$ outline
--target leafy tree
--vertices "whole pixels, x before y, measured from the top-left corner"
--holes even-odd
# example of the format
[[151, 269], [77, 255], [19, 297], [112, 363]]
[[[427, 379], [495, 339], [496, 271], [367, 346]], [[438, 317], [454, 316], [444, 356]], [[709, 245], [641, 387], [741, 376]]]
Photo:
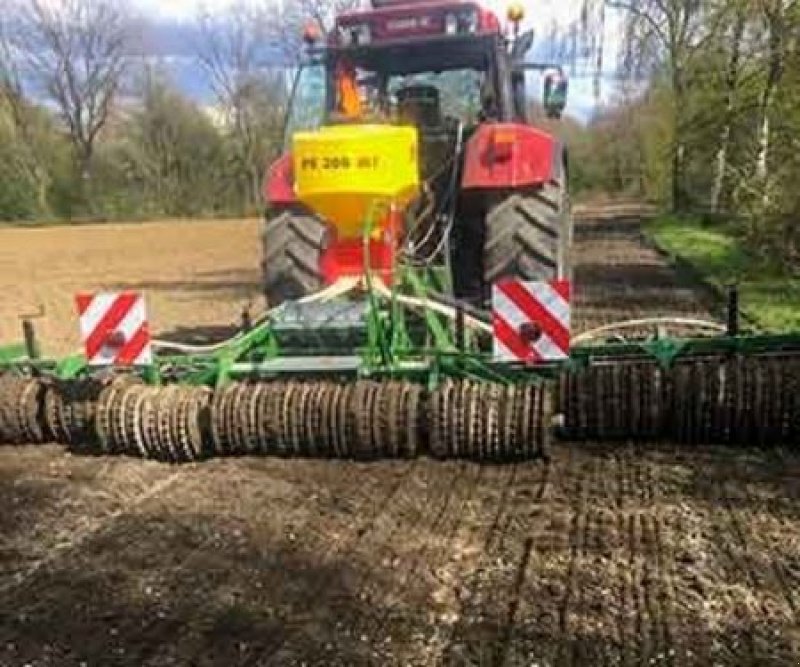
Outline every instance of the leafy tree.
[[117, 188], [126, 188], [137, 196], [140, 215], [190, 216], [222, 213], [232, 205], [230, 194], [225, 192], [231, 183], [225, 172], [229, 157], [220, 134], [209, 117], [174, 89], [164, 77], [150, 70], [144, 77], [141, 94], [141, 105], [129, 115], [113, 153], [119, 167]]
[[200, 39], [197, 44], [198, 55], [215, 95], [218, 109], [222, 112], [224, 127], [229, 136], [232, 154], [241, 184], [243, 210], [255, 210], [260, 204], [265, 162], [272, 154], [272, 146], [277, 144], [285, 112], [288, 93], [285, 73], [275, 67], [276, 52], [270, 41], [271, 15], [266, 6], [240, 0], [223, 14], [202, 13], [199, 20]]
[[97, 142], [110, 117], [128, 62], [126, 57], [130, 38], [130, 23], [122, 4], [116, 0], [60, 0], [56, 3], [45, 0], [27, 0], [10, 5], [14, 29], [6, 32], [6, 39], [11, 45], [9, 52], [17, 62], [16, 67], [33, 85], [35, 94], [43, 96], [56, 108], [69, 136], [82, 182], [88, 183]]

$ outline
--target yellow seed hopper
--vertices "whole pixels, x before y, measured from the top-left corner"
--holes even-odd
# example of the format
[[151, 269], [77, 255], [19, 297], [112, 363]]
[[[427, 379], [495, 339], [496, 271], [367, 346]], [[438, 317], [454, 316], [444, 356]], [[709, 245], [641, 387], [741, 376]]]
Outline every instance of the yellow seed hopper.
[[293, 152], [296, 192], [298, 199], [334, 226], [340, 239], [353, 239], [361, 236], [370, 207], [377, 201], [390, 201], [403, 209], [417, 194], [420, 187], [420, 175], [418, 153], [418, 134], [416, 128], [385, 125], [342, 125], [326, 127], [316, 131], [297, 133], [293, 140]]

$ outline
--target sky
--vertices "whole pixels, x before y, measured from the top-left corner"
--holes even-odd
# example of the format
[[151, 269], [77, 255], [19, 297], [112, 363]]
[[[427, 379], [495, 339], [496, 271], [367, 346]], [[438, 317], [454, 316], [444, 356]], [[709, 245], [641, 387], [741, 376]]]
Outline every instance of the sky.
[[[216, 10], [222, 11], [237, 0], [132, 0], [132, 4], [147, 17], [157, 20], [182, 21], [191, 21], [198, 15], [200, 6], [212, 12]], [[526, 4], [526, 27], [534, 28], [539, 36], [545, 35], [554, 22], [561, 26], [568, 25], [579, 18], [583, 0], [527, 0]], [[595, 109], [596, 103], [593, 93], [593, 79], [591, 74], [572, 71], [571, 75], [569, 112], [585, 121]], [[619, 47], [619, 17], [612, 12], [607, 18], [606, 41], [606, 64], [602, 88], [601, 104], [610, 104], [614, 95], [613, 71], [616, 63], [616, 53]], [[492, 9], [503, 19], [510, 0], [478, 0]], [[293, 0], [272, 0], [276, 2], [290, 2]], [[540, 46], [543, 40], [536, 40]]]
[[[529, 22], [537, 21], [548, 22], [555, 20], [568, 21], [578, 15], [580, 10], [581, 0], [533, 0], [526, 3]], [[191, 18], [197, 14], [198, 0], [134, 0], [134, 4], [147, 14], [164, 18], [183, 19]], [[509, 3], [504, 0], [484, 0], [483, 4], [503, 13]], [[232, 0], [202, 0], [203, 4], [211, 10], [232, 4]], [[289, 2], [292, 0], [283, 0]]]

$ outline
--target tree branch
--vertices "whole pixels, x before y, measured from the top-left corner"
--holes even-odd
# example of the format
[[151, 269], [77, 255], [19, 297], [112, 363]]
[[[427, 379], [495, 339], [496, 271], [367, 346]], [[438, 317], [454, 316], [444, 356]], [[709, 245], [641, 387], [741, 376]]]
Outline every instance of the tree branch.
[[649, 14], [630, 2], [624, 2], [621, 0], [606, 0], [606, 5], [611, 8], [628, 12], [632, 14], [648, 23], [657, 36], [658, 36], [665, 48], [669, 46], [669, 40], [662, 26], [657, 23], [650, 14]]

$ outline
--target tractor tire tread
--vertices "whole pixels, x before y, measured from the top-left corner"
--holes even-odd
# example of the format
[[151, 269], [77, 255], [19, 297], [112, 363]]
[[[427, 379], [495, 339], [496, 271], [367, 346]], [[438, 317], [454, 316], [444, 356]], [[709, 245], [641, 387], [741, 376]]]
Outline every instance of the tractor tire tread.
[[489, 286], [504, 278], [515, 278], [525, 280], [548, 280], [570, 276], [568, 245], [572, 238], [569, 202], [563, 184], [551, 182], [533, 192], [512, 193], [489, 210], [485, 220], [484, 265], [484, 283]]
[[324, 279], [319, 267], [321, 257], [328, 243], [328, 232], [325, 223], [317, 217], [305, 211], [294, 209], [288, 209], [269, 216], [264, 223], [262, 237], [262, 265], [264, 294], [270, 307], [275, 307], [288, 300], [297, 299], [317, 291], [323, 287]]

